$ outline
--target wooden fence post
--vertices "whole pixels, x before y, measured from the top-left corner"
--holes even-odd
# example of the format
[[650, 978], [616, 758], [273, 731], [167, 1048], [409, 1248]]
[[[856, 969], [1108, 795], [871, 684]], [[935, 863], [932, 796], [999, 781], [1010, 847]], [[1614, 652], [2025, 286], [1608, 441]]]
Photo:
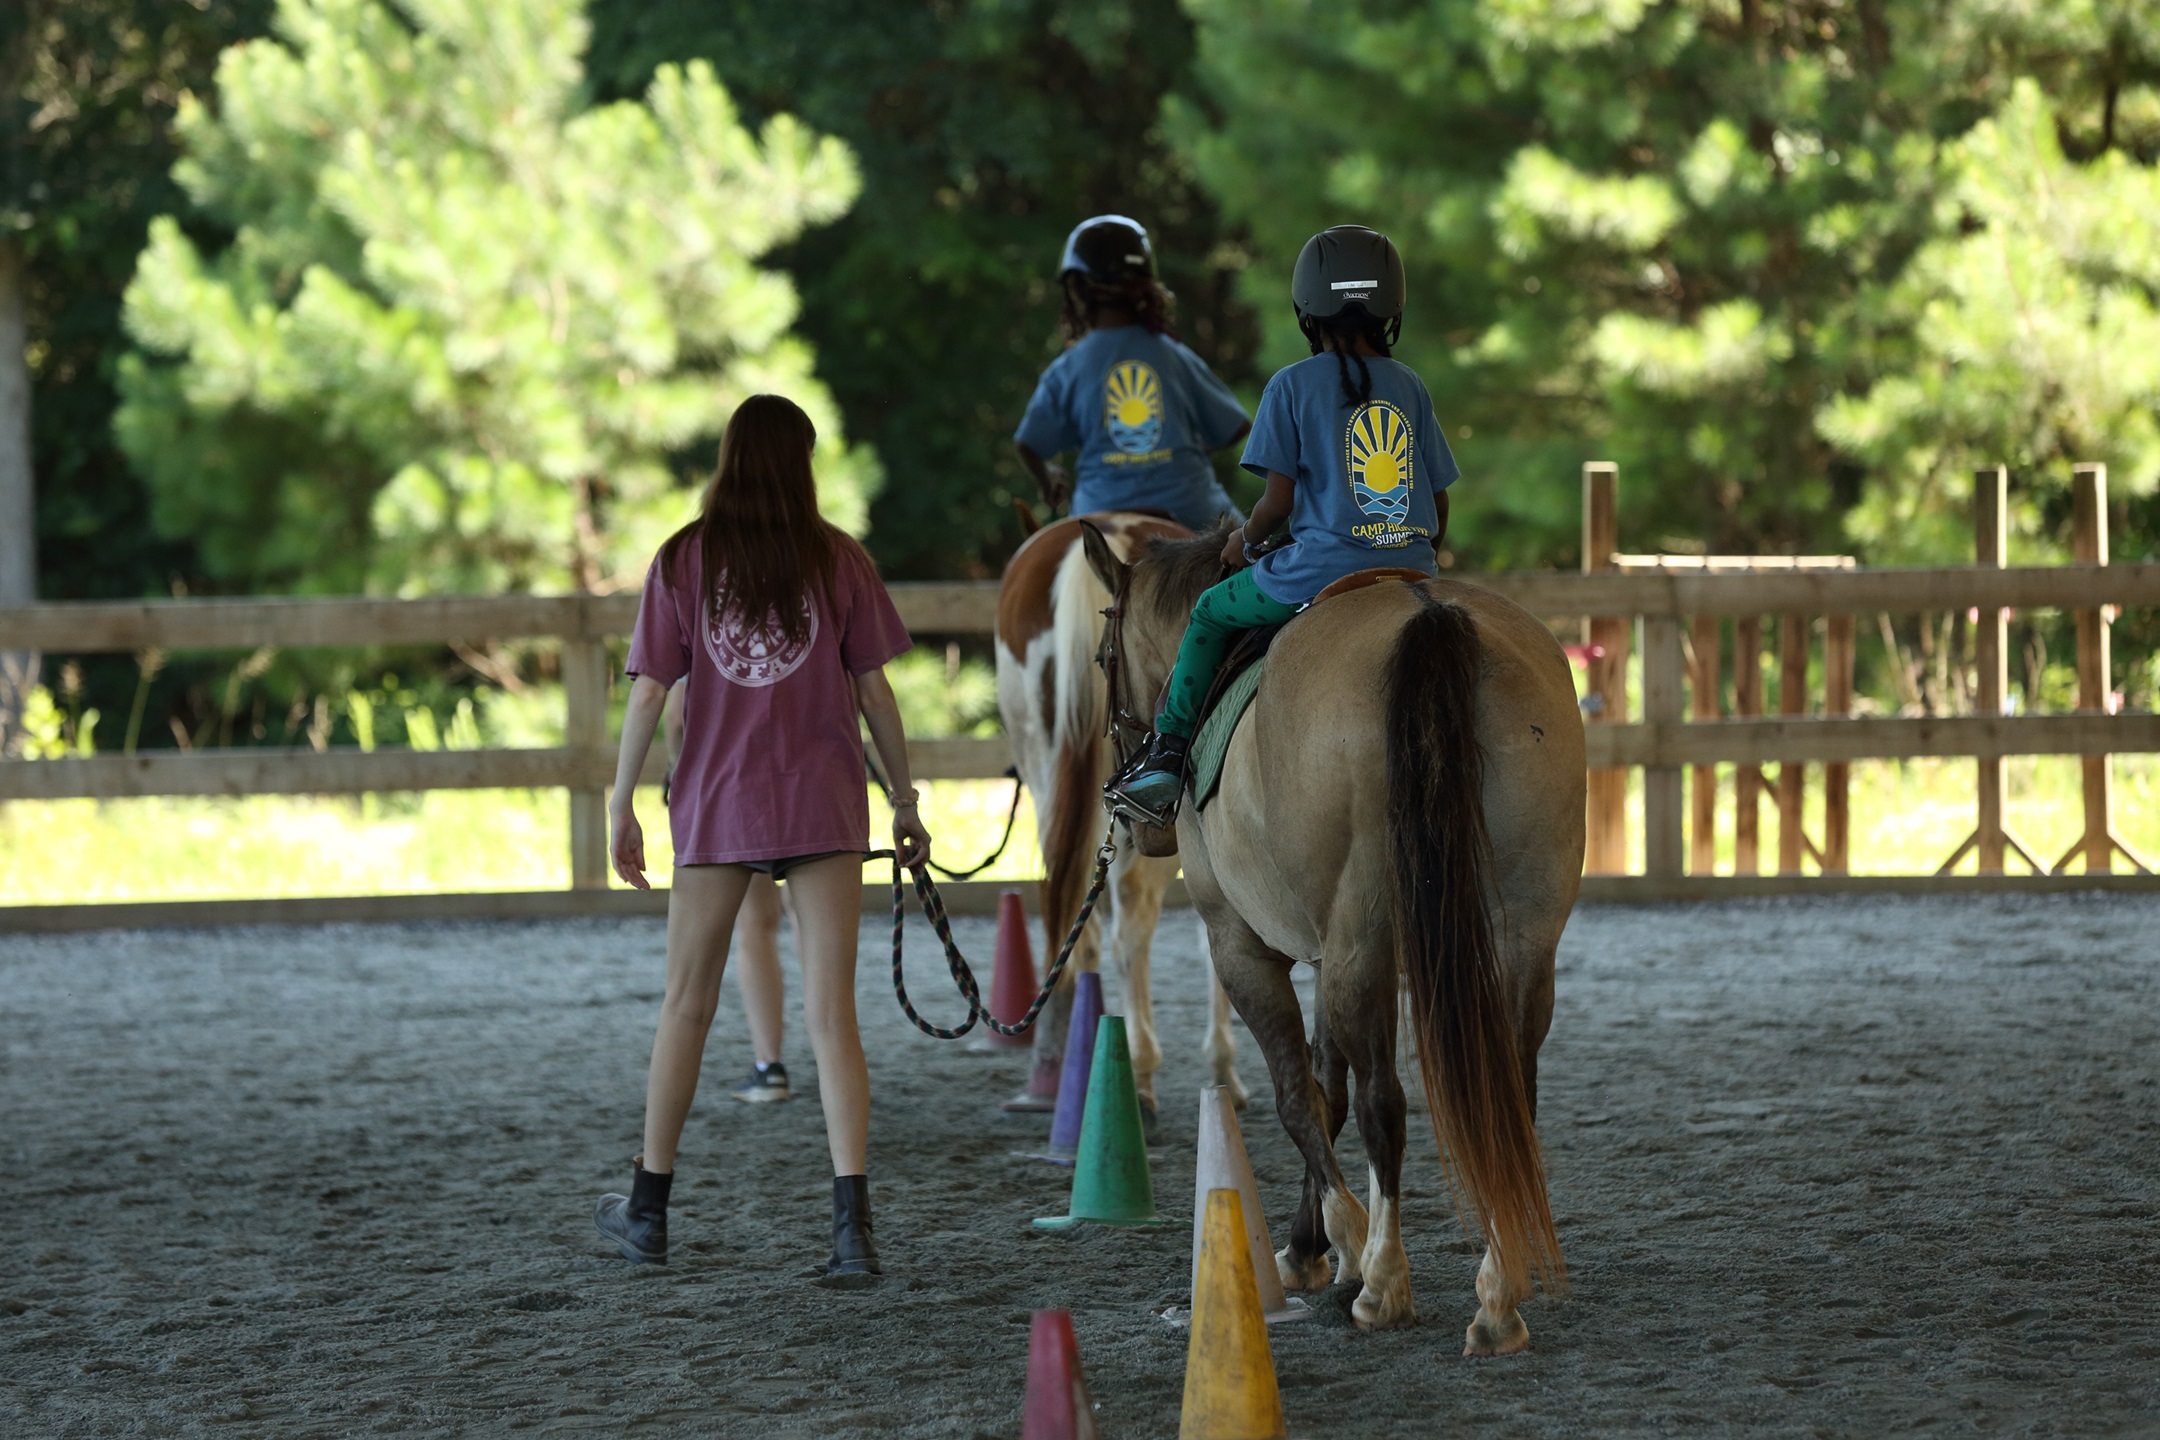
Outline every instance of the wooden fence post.
[[[2104, 754], [2081, 756], [2084, 827], [2080, 836], [2052, 869], [2065, 874], [2072, 860], [2082, 853], [2087, 874], [2110, 873], [2114, 851], [2120, 850], [2136, 871], [2149, 870], [2149, 865], [2118, 838], [2112, 830], [2111, 757]], [[2111, 713], [2113, 706], [2109, 608], [2076, 610], [2078, 705], [2080, 712]], [[2099, 463], [2078, 463], [2073, 470], [2073, 558], [2077, 564], [2103, 566], [2110, 562], [2107, 514], [2107, 466]]]
[[[1662, 733], [1677, 729], [1683, 720], [1683, 685], [1685, 669], [1679, 618], [1663, 614], [1643, 617], [1643, 693], [1646, 719]], [[1645, 766], [1645, 875], [1676, 880], [1682, 873], [1683, 847], [1682, 767], [1675, 765]]]
[[[1695, 721], [1716, 721], [1720, 713], [1720, 621], [1716, 615], [1697, 615], [1692, 620], [1693, 667], [1690, 679], [1691, 694], [1690, 713]], [[1689, 870], [1696, 875], [1714, 875], [1717, 795], [1717, 771], [1714, 765], [1694, 766], [1689, 777], [1690, 797]]]
[[[2006, 854], [2014, 851], [2038, 874], [2046, 867], [2004, 822], [2004, 757], [1997, 755], [1976, 758], [1976, 829], [1938, 869], [1937, 875], [1949, 875], [1968, 850], [1975, 851], [1977, 874], [2004, 874]], [[1975, 708], [1978, 716], [1996, 720], [2004, 714], [2007, 689], [2007, 611], [1999, 607], [1979, 607], [1974, 649], [1977, 673]], [[2007, 468], [2001, 465], [1976, 469], [1974, 499], [1975, 566], [1984, 569], [2003, 569], [2007, 560]]]
[[[1999, 756], [1978, 759], [1976, 850], [1979, 874], [2002, 874], [2005, 867], [2006, 835], [2003, 816], [2004, 760]], [[2007, 561], [2007, 467], [1999, 465], [1975, 472], [1975, 529], [1976, 565], [2002, 569]], [[2000, 716], [2007, 686], [2007, 627], [2005, 611], [1994, 609], [1983, 613], [1975, 632], [1975, 652], [1978, 674], [1976, 709], [1985, 716]]]
[[[584, 759], [596, 756], [605, 763], [608, 666], [605, 642], [580, 636], [565, 637], [561, 652], [561, 671], [566, 703], [566, 745]], [[608, 843], [605, 789], [571, 788], [570, 793], [570, 830], [571, 888], [575, 890], [607, 889]]]
[[[1852, 614], [1833, 614], [1827, 618], [1825, 648], [1825, 715], [1845, 717], [1852, 713], [1856, 648], [1856, 621]], [[1822, 869], [1825, 874], [1840, 874], [1849, 872], [1849, 763], [1843, 761], [1826, 763], [1824, 770], [1825, 819]]]
[[[1587, 775], [1586, 874], [1627, 874], [1626, 769], [1593, 770]], [[1593, 617], [1586, 622], [1585, 643], [1602, 650], [1602, 655], [1587, 661], [1586, 692], [1593, 703], [1586, 718], [1595, 723], [1625, 723], [1628, 710], [1626, 683], [1631, 621], [1628, 617]], [[1618, 549], [1617, 466], [1611, 462], [1594, 461], [1583, 464], [1583, 536], [1582, 569], [1586, 574], [1615, 568], [1614, 556]]]
[[[1760, 768], [1751, 762], [1735, 766], [1735, 875], [1759, 875], [1760, 797], [1763, 779]], [[1763, 714], [1762, 661], [1762, 622], [1759, 616], [1749, 615], [1735, 618], [1735, 718], [1758, 718]]]
[[[1803, 825], [1805, 766], [1804, 762], [1780, 761], [1777, 788], [1780, 815], [1778, 853], [1779, 874], [1794, 875], [1802, 873], [1806, 843]], [[1780, 674], [1779, 715], [1800, 717], [1807, 712], [1807, 673], [1809, 650], [1809, 623], [1806, 616], [1789, 614], [1781, 616], [1779, 646]]]

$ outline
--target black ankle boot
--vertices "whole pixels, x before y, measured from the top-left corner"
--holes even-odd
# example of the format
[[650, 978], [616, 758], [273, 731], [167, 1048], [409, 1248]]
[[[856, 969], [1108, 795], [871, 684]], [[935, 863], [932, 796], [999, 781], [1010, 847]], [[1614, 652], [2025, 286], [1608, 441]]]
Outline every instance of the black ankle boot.
[[623, 1257], [636, 1263], [665, 1263], [667, 1258], [667, 1226], [666, 1213], [673, 1173], [655, 1174], [635, 1164], [633, 1184], [630, 1196], [611, 1193], [601, 1196], [594, 1211], [594, 1223], [602, 1235], [615, 1242]]
[[882, 1273], [873, 1233], [866, 1175], [835, 1177], [834, 1186], [833, 1250], [824, 1275], [816, 1283], [828, 1288], [845, 1289], [866, 1288], [877, 1283]]

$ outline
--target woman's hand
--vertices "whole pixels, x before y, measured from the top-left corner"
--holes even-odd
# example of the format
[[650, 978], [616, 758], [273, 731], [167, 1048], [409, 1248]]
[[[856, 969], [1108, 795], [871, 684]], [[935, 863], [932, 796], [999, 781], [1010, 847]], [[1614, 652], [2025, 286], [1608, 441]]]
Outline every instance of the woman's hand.
[[1243, 569], [1247, 563], [1245, 553], [1246, 528], [1241, 525], [1231, 531], [1226, 538], [1222, 556], [1222, 564], [1229, 570]]
[[895, 808], [893, 824], [893, 839], [899, 862], [905, 868], [918, 871], [929, 863], [931, 848], [931, 838], [921, 819], [916, 804], [906, 803]]
[[612, 858], [615, 870], [624, 881], [636, 889], [648, 890], [652, 887], [646, 877], [642, 830], [631, 806], [627, 803], [611, 808]]

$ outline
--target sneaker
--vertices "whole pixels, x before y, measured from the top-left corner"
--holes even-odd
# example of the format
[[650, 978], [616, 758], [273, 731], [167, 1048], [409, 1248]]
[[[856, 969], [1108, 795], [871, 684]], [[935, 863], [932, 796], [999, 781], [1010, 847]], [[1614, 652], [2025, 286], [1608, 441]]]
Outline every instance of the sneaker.
[[792, 1097], [784, 1064], [780, 1062], [756, 1065], [744, 1081], [730, 1092], [736, 1100], [748, 1103], [767, 1103], [787, 1101]]
[[1173, 823], [1181, 800], [1190, 738], [1165, 734], [1152, 734], [1144, 757], [1129, 773], [1114, 779], [1106, 789], [1114, 809], [1148, 825], [1165, 828]]

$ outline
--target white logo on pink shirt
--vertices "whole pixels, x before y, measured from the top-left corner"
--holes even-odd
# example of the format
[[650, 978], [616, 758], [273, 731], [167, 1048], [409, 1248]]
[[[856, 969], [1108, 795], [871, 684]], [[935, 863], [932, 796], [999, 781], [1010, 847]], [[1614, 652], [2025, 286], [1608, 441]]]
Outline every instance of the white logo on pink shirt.
[[732, 607], [723, 615], [711, 614], [705, 629], [706, 650], [722, 675], [732, 683], [748, 687], [768, 687], [792, 675], [807, 659], [819, 633], [819, 616], [806, 594], [802, 608], [807, 621], [805, 640], [791, 643], [775, 624], [749, 627]]

